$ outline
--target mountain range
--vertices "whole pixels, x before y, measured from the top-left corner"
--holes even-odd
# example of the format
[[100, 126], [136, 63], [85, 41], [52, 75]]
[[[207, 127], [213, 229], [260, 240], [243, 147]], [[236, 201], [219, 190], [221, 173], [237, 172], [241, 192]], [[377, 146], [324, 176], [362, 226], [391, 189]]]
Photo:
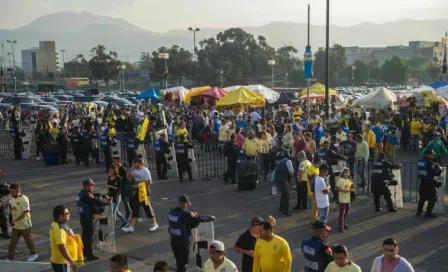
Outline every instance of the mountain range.
[[[20, 65], [20, 50], [38, 46], [38, 42], [44, 40], [54, 40], [58, 49], [65, 49], [65, 61], [69, 61], [78, 54], [82, 54], [88, 57], [91, 48], [99, 44], [103, 44], [110, 50], [115, 49], [119, 55], [120, 59], [130, 62], [136, 62], [142, 52], [150, 52], [162, 46], [170, 47], [176, 45], [192, 50], [193, 46], [193, 34], [185, 28], [184, 30], [174, 30], [163, 33], [154, 32], [141, 28], [121, 19], [95, 15], [88, 12], [75, 13], [71, 11], [45, 15], [22, 27], [14, 29], [0, 29], [0, 41], [5, 44], [5, 54], [12, 51], [6, 40], [17, 40], [15, 47], [16, 62]], [[396, 45], [407, 45], [409, 41], [423, 40], [428, 41], [439, 41], [445, 33], [448, 19], [426, 20], [418, 20], [405, 19], [384, 24], [364, 23], [349, 27], [331, 26], [330, 42], [348, 46], [378, 47]], [[272, 22], [265, 25], [253, 27], [236, 26], [255, 36], [264, 35], [271, 46], [278, 47], [285, 45], [293, 45], [301, 51], [306, 47], [307, 25], [303, 23], [285, 22]], [[311, 45], [314, 51], [325, 45], [325, 26], [311, 25]], [[199, 41], [214, 36], [225, 29], [202, 28], [196, 35], [197, 47]]]

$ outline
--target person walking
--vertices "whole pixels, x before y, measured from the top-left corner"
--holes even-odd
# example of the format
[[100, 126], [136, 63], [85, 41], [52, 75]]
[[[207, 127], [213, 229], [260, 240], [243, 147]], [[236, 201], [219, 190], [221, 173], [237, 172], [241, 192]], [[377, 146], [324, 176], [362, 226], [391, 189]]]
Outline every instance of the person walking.
[[372, 265], [371, 272], [415, 272], [412, 266], [405, 258], [398, 255], [399, 251], [398, 243], [395, 239], [391, 238], [387, 238], [383, 243], [383, 255], [376, 257]]
[[288, 179], [294, 174], [294, 170], [292, 162], [289, 158], [283, 158], [278, 162], [273, 174], [273, 181], [278, 187], [281, 194], [280, 199], [280, 204], [279, 211], [282, 216], [290, 216], [292, 215], [289, 209], [289, 192]]
[[210, 243], [209, 247], [209, 251], [210, 257], [204, 264], [203, 272], [221, 272], [225, 271], [234, 272], [238, 272], [236, 265], [232, 261], [225, 257], [226, 252], [224, 243], [217, 240], [215, 240]]
[[325, 272], [360, 272], [362, 271], [360, 267], [349, 259], [349, 255], [348, 250], [344, 245], [336, 245], [334, 246], [333, 247], [333, 255], [334, 261], [330, 262], [327, 267], [326, 266]]
[[318, 212], [318, 220], [322, 221], [326, 224], [329, 211], [329, 195], [331, 191], [331, 187], [326, 181], [329, 170], [329, 166], [324, 163], [319, 166], [319, 175], [315, 177], [313, 184], [314, 191]]
[[307, 173], [308, 169], [312, 166], [312, 163], [306, 158], [306, 154], [304, 151], [300, 151], [297, 155], [297, 159], [299, 166], [298, 165], [297, 180], [296, 192], [297, 194], [297, 202], [296, 207], [292, 208], [295, 210], [307, 210], [307, 204], [308, 200], [307, 191]]
[[18, 242], [21, 236], [23, 236], [26, 244], [30, 252], [30, 255], [27, 260], [29, 262], [34, 262], [38, 257], [32, 237], [32, 226], [30, 210], [30, 203], [28, 197], [22, 194], [20, 188], [19, 184], [11, 183], [9, 188], [12, 199], [10, 200], [12, 216], [12, 220], [11, 224], [12, 228], [11, 240], [8, 249], [7, 260], [13, 260]]
[[121, 213], [119, 209], [119, 205], [121, 201], [121, 193], [120, 193], [122, 185], [120, 184], [123, 182], [122, 179], [119, 174], [119, 169], [116, 165], [112, 164], [108, 169], [109, 175], [107, 183], [104, 187], [108, 189], [108, 194], [107, 192], [108, 197], [112, 199], [114, 220], [115, 220], [117, 216], [120, 220], [121, 222], [121, 228], [125, 227], [128, 223], [128, 221]]
[[350, 172], [349, 168], [345, 167], [341, 170], [341, 174], [336, 184], [336, 190], [339, 196], [339, 229], [341, 233], [350, 228], [346, 223], [346, 219], [350, 208], [351, 196], [351, 192], [354, 192], [353, 184], [350, 177]]

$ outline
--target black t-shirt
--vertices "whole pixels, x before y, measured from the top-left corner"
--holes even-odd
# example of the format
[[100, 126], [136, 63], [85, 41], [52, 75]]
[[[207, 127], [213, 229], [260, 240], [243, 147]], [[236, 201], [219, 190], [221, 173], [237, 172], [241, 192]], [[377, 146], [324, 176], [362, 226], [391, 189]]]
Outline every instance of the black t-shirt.
[[[257, 239], [257, 238], [252, 235], [249, 229], [248, 229], [243, 233], [242, 233], [238, 239], [235, 244], [235, 246], [245, 250], [254, 250]], [[252, 271], [253, 263], [253, 257], [251, 257], [245, 254], [243, 254], [242, 259], [242, 272], [247, 272]]]
[[113, 179], [112, 180], [110, 176], [108, 179], [107, 185], [111, 185], [117, 187], [117, 190], [110, 188], [108, 188], [108, 196], [112, 198], [114, 203], [116, 203], [118, 200], [119, 193], [120, 191], [121, 181], [121, 177], [118, 176]]

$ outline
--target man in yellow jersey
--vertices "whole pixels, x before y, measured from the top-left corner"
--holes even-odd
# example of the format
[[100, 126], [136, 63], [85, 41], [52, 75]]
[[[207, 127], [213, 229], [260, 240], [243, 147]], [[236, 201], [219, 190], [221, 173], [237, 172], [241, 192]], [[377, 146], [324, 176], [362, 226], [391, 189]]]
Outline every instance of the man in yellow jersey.
[[204, 272], [238, 272], [236, 265], [230, 260], [225, 257], [225, 246], [223, 242], [217, 240], [210, 242], [209, 248], [209, 252], [211, 256], [204, 264]]
[[52, 267], [55, 272], [63, 272], [70, 271], [70, 269], [74, 271], [79, 267], [76, 262], [78, 259], [78, 245], [75, 239], [75, 236], [71, 228], [66, 224], [70, 219], [70, 214], [67, 208], [63, 205], [59, 205], [53, 208], [53, 214], [54, 222], [51, 224], [49, 233], [50, 237], [51, 255], [51, 263]]
[[322, 160], [320, 157], [316, 156], [317, 157], [314, 157], [312, 165], [308, 168], [307, 173], [308, 178], [307, 183], [307, 189], [308, 195], [311, 200], [312, 206], [312, 222], [316, 220], [318, 216], [318, 212], [316, 200], [314, 194], [311, 189], [314, 178], [315, 177], [319, 175], [319, 167], [322, 162]]
[[124, 254], [117, 254], [113, 256], [112, 256], [110, 260], [110, 266], [109, 271], [112, 272], [130, 272], [132, 271], [128, 269], [128, 259], [126, 255]]
[[262, 226], [260, 234], [260, 239], [257, 240], [254, 251], [254, 255], [253, 272], [259, 272], [260, 270], [264, 272], [291, 272], [292, 258], [291, 253], [289, 245], [286, 240], [279, 236], [273, 234], [273, 224], [268, 221], [262, 222]]
[[32, 225], [30, 211], [30, 205], [29, 200], [26, 196], [21, 194], [19, 185], [13, 182], [10, 186], [10, 193], [12, 197], [10, 202], [11, 206], [12, 220], [11, 224], [12, 226], [12, 231], [11, 238], [8, 250], [8, 254], [7, 259], [12, 260], [16, 252], [16, 248], [19, 240], [21, 236], [23, 236], [27, 246], [30, 251], [30, 255], [27, 261], [31, 262], [35, 261], [38, 257], [35, 247], [34, 243], [31, 236], [32, 231], [31, 230]]
[[188, 142], [188, 130], [186, 128], [186, 124], [183, 120], [180, 125], [180, 128], [176, 130], [176, 135], [179, 139], [179, 136], [183, 135], [184, 137], [184, 142]]
[[304, 151], [300, 151], [297, 155], [297, 159], [299, 167], [298, 166], [297, 177], [296, 189], [297, 197], [297, 203], [293, 210], [307, 210], [307, 204], [308, 200], [307, 193], [307, 184], [308, 178], [307, 174], [308, 170], [312, 165], [312, 163], [306, 158], [306, 154]]
[[247, 135], [248, 135], [247, 139], [245, 140], [242, 148], [244, 152], [244, 154], [248, 160], [253, 160], [257, 154], [260, 148], [260, 144], [258, 139], [256, 137], [255, 139], [254, 131], [250, 130]]

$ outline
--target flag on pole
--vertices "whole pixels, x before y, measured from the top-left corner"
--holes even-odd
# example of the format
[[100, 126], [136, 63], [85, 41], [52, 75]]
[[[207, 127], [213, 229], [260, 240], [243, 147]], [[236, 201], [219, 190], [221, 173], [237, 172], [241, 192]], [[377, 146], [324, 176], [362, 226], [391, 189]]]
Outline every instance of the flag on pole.
[[143, 122], [139, 128], [137, 134], [137, 139], [141, 140], [139, 141], [144, 141], [146, 135], [147, 129], [148, 131], [149, 122], [148, 118], [145, 117]]

